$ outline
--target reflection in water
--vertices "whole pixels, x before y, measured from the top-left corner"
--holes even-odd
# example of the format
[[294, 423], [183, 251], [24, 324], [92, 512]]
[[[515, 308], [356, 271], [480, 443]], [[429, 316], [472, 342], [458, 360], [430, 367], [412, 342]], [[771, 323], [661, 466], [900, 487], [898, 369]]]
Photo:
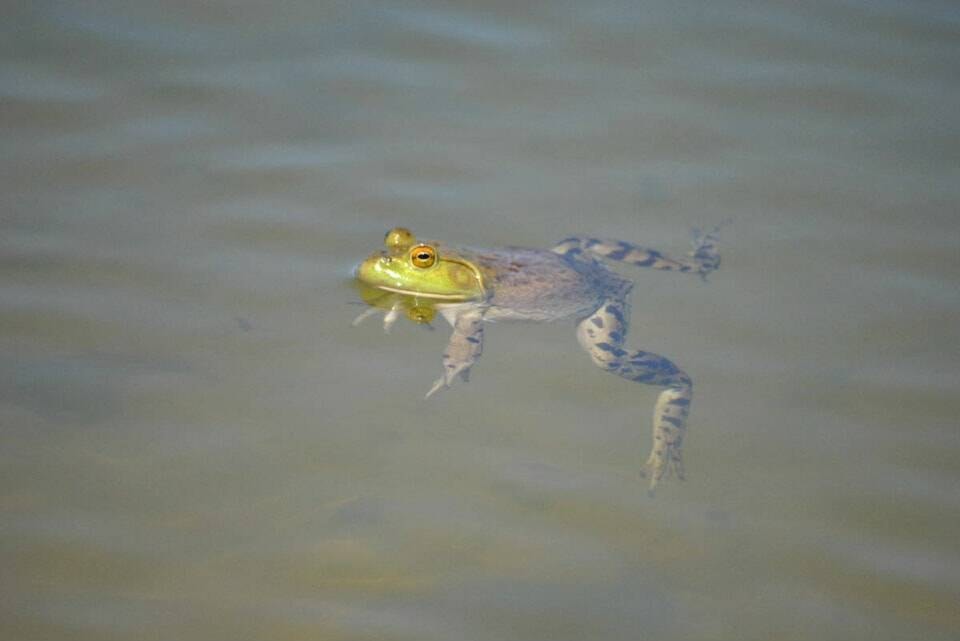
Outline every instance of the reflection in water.
[[360, 281], [356, 281], [356, 288], [364, 302], [371, 307], [355, 318], [353, 325], [357, 326], [366, 319], [378, 313], [384, 313], [383, 324], [385, 331], [389, 332], [396, 321], [402, 315], [414, 323], [430, 326], [436, 315], [436, 303], [434, 299], [412, 296], [381, 290], [366, 284]]
[[[478, 8], [468, 3], [241, 2], [8, 3], [0, 29], [0, 404], [0, 637], [7, 639], [860, 639], [954, 639], [960, 626], [960, 503], [958, 219], [959, 14], [949, 2], [818, 3], [525, 2]], [[633, 269], [632, 344], [668, 354], [696, 377], [697, 389], [686, 449], [688, 482], [664, 484], [650, 500], [635, 472], [657, 390], [596, 373], [562, 324], [489, 326], [482, 375], [471, 386], [422, 402], [447, 336], [398, 323], [387, 341], [372, 324], [351, 329], [347, 274], [382, 231], [404, 222], [425, 236], [504, 246], [546, 247], [564, 237], [588, 233], [678, 251], [677, 230], [730, 217], [723, 269], [709, 284]], [[364, 304], [427, 322], [438, 304], [364, 291]]]

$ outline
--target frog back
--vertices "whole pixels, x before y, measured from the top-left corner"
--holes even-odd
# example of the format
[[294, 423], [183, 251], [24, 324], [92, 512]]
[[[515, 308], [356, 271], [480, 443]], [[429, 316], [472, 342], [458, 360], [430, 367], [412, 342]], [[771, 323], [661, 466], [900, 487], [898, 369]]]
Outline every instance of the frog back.
[[487, 291], [489, 308], [485, 316], [489, 319], [512, 319], [541, 321], [583, 317], [591, 313], [607, 298], [613, 295], [624, 296], [631, 285], [593, 259], [568, 258], [547, 250], [508, 247], [503, 249], [481, 250], [461, 250], [481, 271]]

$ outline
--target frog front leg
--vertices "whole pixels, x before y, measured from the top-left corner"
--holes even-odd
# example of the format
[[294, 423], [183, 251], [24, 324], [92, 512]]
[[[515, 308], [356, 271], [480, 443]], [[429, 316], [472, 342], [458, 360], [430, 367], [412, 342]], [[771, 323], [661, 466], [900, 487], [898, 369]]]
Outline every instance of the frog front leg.
[[692, 394], [692, 382], [689, 376], [667, 358], [653, 353], [639, 350], [625, 350], [622, 346], [628, 329], [629, 307], [626, 301], [609, 299], [595, 312], [579, 324], [577, 334], [579, 342], [599, 367], [633, 381], [665, 388], [658, 397], [653, 414], [653, 447], [644, 468], [649, 477], [651, 493], [660, 480], [672, 473], [683, 479], [682, 446]]
[[483, 339], [483, 322], [482, 311], [470, 311], [458, 314], [452, 321], [453, 332], [443, 356], [443, 376], [438, 379], [427, 393], [425, 399], [443, 389], [449, 388], [458, 375], [464, 381], [468, 380], [470, 367], [475, 363], [482, 353]]

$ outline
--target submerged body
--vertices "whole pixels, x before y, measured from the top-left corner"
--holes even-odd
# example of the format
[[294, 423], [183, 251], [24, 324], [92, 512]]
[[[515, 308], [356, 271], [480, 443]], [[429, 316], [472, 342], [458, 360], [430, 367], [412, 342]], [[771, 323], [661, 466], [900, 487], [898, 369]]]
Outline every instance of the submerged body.
[[670, 472], [683, 476], [681, 449], [692, 395], [691, 378], [667, 358], [648, 352], [624, 348], [630, 315], [628, 297], [632, 284], [606, 267], [600, 259], [612, 260], [655, 269], [697, 273], [703, 276], [719, 267], [716, 231], [695, 237], [693, 249], [687, 257], [676, 259], [629, 243], [585, 238], [568, 238], [549, 250], [518, 248], [479, 250], [418, 241], [407, 229], [395, 228], [386, 234], [386, 249], [369, 257], [356, 269], [359, 282], [384, 294], [375, 304], [387, 307], [385, 326], [389, 327], [403, 309], [413, 319], [423, 323], [439, 311], [453, 327], [453, 333], [443, 356], [443, 376], [437, 380], [426, 396], [450, 386], [458, 378], [465, 380], [483, 350], [483, 321], [506, 320], [552, 321], [568, 319], [577, 321], [577, 340], [600, 368], [630, 380], [664, 388], [655, 404], [653, 424], [653, 448], [646, 464], [651, 489]]

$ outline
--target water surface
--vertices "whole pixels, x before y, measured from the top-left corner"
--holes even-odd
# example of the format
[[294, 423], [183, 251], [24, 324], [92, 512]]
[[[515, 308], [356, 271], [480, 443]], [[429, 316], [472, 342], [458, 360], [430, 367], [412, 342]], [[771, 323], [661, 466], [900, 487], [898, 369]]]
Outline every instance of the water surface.
[[[0, 382], [0, 637], [15, 639], [503, 639], [954, 639], [960, 626], [960, 428], [960, 218], [960, 12], [949, 2], [714, 3], [602, 3], [173, 3], [21, 4], [0, 25]], [[420, 398], [438, 374], [448, 328], [349, 326], [360, 308], [349, 270], [398, 223], [422, 235], [468, 244], [545, 246], [576, 233], [632, 240], [667, 251], [684, 252], [689, 228], [726, 220], [722, 268], [706, 284], [678, 274], [625, 271], [636, 279], [631, 345], [670, 356], [695, 378], [696, 392], [686, 451], [688, 481], [667, 483], [651, 501], [636, 474], [649, 448], [649, 421], [656, 392], [601, 373], [581, 354], [569, 325], [493, 325], [472, 381], [426, 402]]]

